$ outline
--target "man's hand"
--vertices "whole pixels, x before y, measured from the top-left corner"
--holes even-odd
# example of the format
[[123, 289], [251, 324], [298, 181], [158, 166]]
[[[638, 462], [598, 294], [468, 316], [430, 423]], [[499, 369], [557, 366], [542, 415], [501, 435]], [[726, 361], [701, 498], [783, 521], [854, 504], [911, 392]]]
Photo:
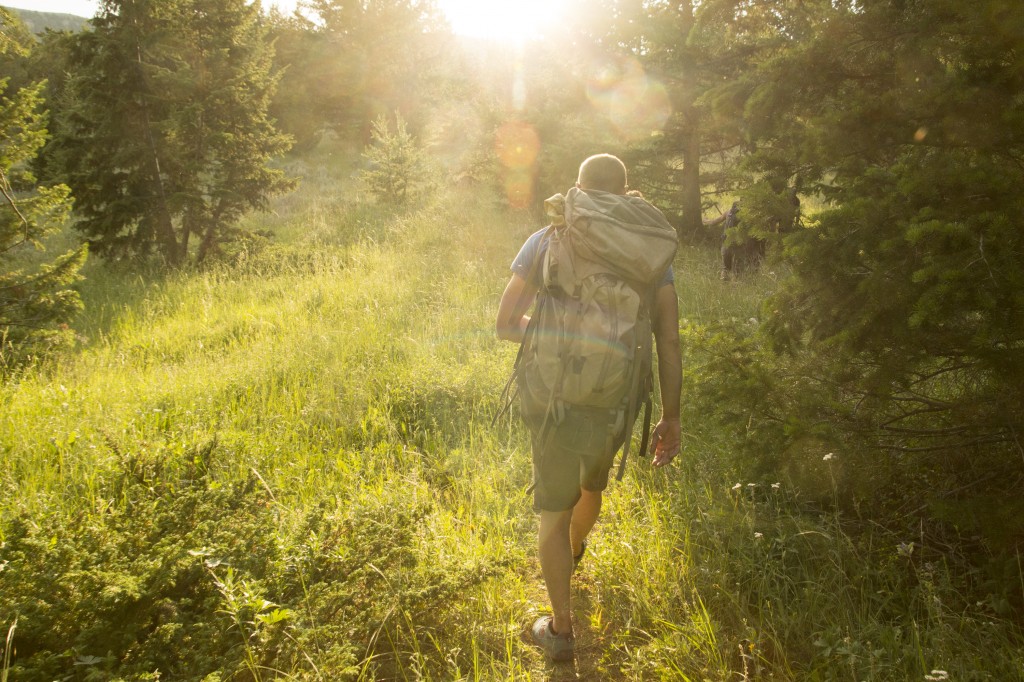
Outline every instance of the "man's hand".
[[654, 455], [653, 466], [661, 467], [671, 462], [680, 450], [681, 440], [681, 429], [679, 419], [670, 419], [662, 418], [652, 431], [649, 453]]

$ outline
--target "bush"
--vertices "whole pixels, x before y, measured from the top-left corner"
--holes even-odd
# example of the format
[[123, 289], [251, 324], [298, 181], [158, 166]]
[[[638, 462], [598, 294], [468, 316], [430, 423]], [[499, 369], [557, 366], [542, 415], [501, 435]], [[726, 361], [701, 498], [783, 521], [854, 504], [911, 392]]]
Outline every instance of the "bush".
[[364, 151], [363, 156], [366, 167], [361, 173], [362, 179], [369, 191], [380, 202], [402, 206], [406, 205], [427, 191], [431, 185], [430, 170], [424, 150], [408, 131], [405, 120], [396, 112], [395, 130], [393, 134], [387, 118], [381, 114], [373, 123], [371, 145]]
[[268, 670], [318, 672], [332, 679], [352, 679], [370, 669], [392, 677], [405, 668], [413, 652], [395, 649], [394, 642], [409, 638], [404, 628], [415, 622], [414, 639], [439, 629], [464, 591], [495, 576], [500, 566], [422, 560], [420, 528], [432, 505], [408, 501], [401, 486], [392, 486], [392, 493], [366, 492], [336, 505], [322, 502], [301, 516], [294, 536], [281, 531], [281, 507], [255, 471], [247, 480], [225, 483], [216, 476], [216, 442], [210, 441], [175, 459], [163, 455], [124, 455], [99, 486], [99, 512], [17, 519], [8, 524], [0, 554], [0, 624], [16, 623], [11, 673], [19, 680], [54, 680], [74, 668], [91, 680], [138, 679], [157, 674], [178, 680], [228, 679], [240, 675], [260, 680]]

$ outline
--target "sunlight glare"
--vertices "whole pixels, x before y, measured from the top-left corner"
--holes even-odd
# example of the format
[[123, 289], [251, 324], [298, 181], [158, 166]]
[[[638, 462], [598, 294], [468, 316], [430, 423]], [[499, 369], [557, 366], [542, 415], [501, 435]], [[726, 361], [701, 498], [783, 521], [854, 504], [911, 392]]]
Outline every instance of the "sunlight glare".
[[551, 26], [557, 26], [561, 19], [561, 0], [437, 0], [437, 5], [448, 19], [454, 33], [459, 35], [508, 43], [522, 43], [550, 32]]

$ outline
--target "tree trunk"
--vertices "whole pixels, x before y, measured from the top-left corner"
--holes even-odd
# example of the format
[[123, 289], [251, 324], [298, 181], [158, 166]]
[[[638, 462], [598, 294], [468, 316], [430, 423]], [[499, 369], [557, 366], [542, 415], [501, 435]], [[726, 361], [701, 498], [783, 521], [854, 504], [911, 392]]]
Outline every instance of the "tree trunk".
[[187, 258], [188, 254], [188, 248], [191, 234], [196, 231], [197, 221], [194, 208], [190, 207], [185, 210], [182, 219], [182, 233], [179, 248], [179, 254], [180, 262], [184, 262]]
[[[702, 215], [700, 185], [701, 137], [701, 125], [699, 112], [696, 106], [698, 88], [695, 76], [696, 66], [694, 58], [688, 50], [683, 49], [680, 61], [681, 86], [679, 92], [679, 99], [676, 103], [681, 121], [681, 133], [683, 165], [680, 202], [682, 211], [679, 235], [693, 235], [700, 234], [702, 227]], [[694, 6], [693, 0], [688, 0], [679, 4], [681, 35], [688, 38], [695, 27]]]
[[682, 212], [679, 228], [680, 236], [685, 235], [694, 236], [702, 233], [702, 213], [700, 183], [700, 131], [698, 125], [688, 126], [682, 140], [683, 145], [682, 152], [683, 161], [680, 204]]
[[219, 248], [219, 244], [217, 238], [217, 233], [220, 221], [220, 218], [223, 213], [223, 207], [219, 201], [209, 220], [209, 222], [206, 226], [203, 235], [197, 254], [197, 262], [202, 263], [208, 256]]
[[[165, 189], [156, 145], [153, 137], [147, 99], [148, 93], [142, 93], [141, 104], [147, 141], [149, 147], [151, 171], [156, 188], [157, 202], [155, 221], [155, 230], [163, 255], [171, 266], [177, 267], [181, 262], [177, 240], [175, 235], [172, 217], [168, 208]], [[144, 65], [141, 45], [136, 37], [135, 47], [140, 78], [140, 82], [145, 82]]]

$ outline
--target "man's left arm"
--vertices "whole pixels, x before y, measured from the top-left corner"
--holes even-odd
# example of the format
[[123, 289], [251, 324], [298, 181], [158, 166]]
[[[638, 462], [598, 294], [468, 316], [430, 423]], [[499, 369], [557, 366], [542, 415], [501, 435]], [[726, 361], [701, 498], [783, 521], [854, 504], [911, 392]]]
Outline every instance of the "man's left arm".
[[653, 465], [657, 467], [668, 465], [680, 450], [681, 442], [680, 411], [680, 398], [682, 381], [681, 370], [681, 352], [679, 335], [678, 302], [674, 284], [668, 283], [659, 287], [655, 294], [653, 321], [655, 341], [658, 358], [658, 370], [663, 416], [652, 432], [650, 450], [654, 455]]

